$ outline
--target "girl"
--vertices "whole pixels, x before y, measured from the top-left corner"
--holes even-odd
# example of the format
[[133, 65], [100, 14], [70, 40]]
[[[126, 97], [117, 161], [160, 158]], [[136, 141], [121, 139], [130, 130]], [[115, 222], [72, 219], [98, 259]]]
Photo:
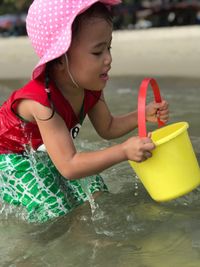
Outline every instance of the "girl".
[[[151, 157], [151, 152], [155, 147], [150, 138], [133, 137], [122, 143], [99, 151], [77, 153], [72, 138], [76, 137], [83, 120], [87, 114], [98, 134], [105, 139], [117, 138], [128, 133], [137, 127], [137, 111], [125, 115], [116, 117], [112, 116], [106, 103], [103, 91], [109, 78], [109, 72], [112, 60], [110, 51], [112, 39], [112, 16], [109, 6], [119, 4], [120, 0], [103, 0], [99, 1], [91, 0], [84, 1], [80, 0], [35, 0], [29, 10], [27, 18], [27, 29], [28, 35], [36, 52], [41, 59], [33, 71], [32, 80], [22, 88], [15, 91], [0, 109], [0, 168], [1, 172], [0, 179], [0, 196], [2, 201], [25, 208], [28, 220], [42, 222], [65, 214], [88, 199], [87, 198], [82, 187], [80, 178], [84, 178], [88, 186], [87, 190], [92, 194], [99, 191], [107, 191], [107, 187], [98, 173], [120, 162], [130, 160], [141, 162]], [[146, 115], [147, 121], [156, 122], [158, 117], [165, 122], [168, 120], [168, 104], [164, 101], [159, 104], [151, 103], [146, 106]], [[46, 152], [39, 151], [44, 145]]]

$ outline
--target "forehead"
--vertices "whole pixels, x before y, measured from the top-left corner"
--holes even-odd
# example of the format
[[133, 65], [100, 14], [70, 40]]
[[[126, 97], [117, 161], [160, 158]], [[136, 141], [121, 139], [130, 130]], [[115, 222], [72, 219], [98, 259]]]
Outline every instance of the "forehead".
[[96, 17], [90, 17], [92, 18], [87, 18], [83, 20], [80, 27], [79, 26], [79, 30], [76, 35], [74, 39], [81, 41], [85, 39], [92, 41], [100, 40], [102, 39], [107, 40], [105, 39], [110, 39], [112, 35], [112, 28], [113, 30], [112, 24], [104, 18]]

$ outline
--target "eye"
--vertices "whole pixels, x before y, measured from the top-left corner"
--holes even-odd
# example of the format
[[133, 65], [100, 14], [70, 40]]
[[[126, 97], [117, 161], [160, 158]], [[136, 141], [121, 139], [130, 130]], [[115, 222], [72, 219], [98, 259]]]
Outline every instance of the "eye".
[[96, 56], [100, 56], [102, 53], [102, 51], [98, 52], [93, 52], [92, 54]]

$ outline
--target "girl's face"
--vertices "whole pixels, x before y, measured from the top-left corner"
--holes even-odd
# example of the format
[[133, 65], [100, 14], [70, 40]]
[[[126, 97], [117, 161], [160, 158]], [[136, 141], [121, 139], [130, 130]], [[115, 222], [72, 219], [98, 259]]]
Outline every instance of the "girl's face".
[[69, 65], [69, 69], [74, 79], [78, 85], [82, 88], [98, 91], [104, 88], [109, 78], [108, 73], [111, 67], [112, 58], [110, 52], [112, 36], [112, 25], [102, 18], [92, 18], [84, 20], [81, 25], [80, 30], [76, 37], [72, 41], [70, 48], [68, 52]]

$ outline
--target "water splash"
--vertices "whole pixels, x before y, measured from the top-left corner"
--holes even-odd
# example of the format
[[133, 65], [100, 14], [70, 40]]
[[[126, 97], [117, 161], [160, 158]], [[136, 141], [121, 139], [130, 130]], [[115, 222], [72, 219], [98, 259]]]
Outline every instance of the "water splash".
[[0, 211], [0, 220], [3, 221], [7, 221], [11, 219], [18, 219], [16, 220], [27, 222], [28, 218], [28, 214], [26, 210], [22, 207], [15, 206], [4, 202], [4, 201], [1, 200]]
[[99, 203], [96, 203], [93, 195], [90, 191], [89, 189], [89, 185], [87, 179], [81, 179], [80, 182], [83, 189], [87, 197], [87, 199], [90, 205], [92, 216], [91, 218], [93, 222], [94, 221], [100, 219], [104, 216], [104, 214], [102, 210], [100, 208], [98, 204]]

